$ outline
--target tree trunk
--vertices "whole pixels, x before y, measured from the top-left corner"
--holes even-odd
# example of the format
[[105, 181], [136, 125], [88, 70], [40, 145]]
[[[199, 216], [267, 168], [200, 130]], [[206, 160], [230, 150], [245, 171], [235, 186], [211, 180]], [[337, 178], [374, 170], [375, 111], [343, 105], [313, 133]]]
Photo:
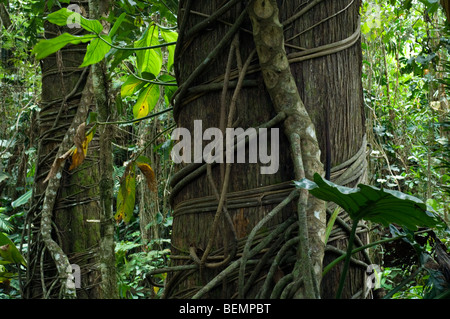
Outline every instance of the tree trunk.
[[[180, 164], [172, 180], [173, 189], [171, 198], [174, 211], [172, 239], [173, 266], [187, 264], [190, 270], [173, 273], [169, 278], [165, 293], [167, 297], [265, 297], [294, 296], [298, 283], [294, 282], [292, 288], [282, 284], [289, 281], [296, 259], [294, 237], [290, 237], [298, 228], [293, 226], [298, 207], [292, 203], [286, 206], [257, 232], [252, 243], [262, 245], [266, 237], [271, 239], [258, 254], [254, 255], [244, 268], [239, 264], [230, 263], [250, 251], [244, 247], [254, 227], [292, 192], [292, 181], [295, 177], [289, 142], [285, 135], [282, 120], [272, 128], [279, 128], [279, 170], [273, 174], [261, 174], [260, 169], [268, 164], [250, 163], [247, 155], [245, 163], [232, 163], [228, 185], [226, 181], [226, 164], [203, 166], [202, 173], [188, 175], [187, 171], [202, 170], [201, 164]], [[321, 161], [333, 167], [353, 157], [362, 146], [365, 132], [361, 80], [361, 49], [358, 29], [359, 1], [342, 0], [329, 2], [314, 1], [310, 9], [311, 1], [278, 1], [280, 22], [284, 25], [285, 47], [297, 88], [315, 127], [322, 154]], [[250, 20], [241, 4], [230, 5], [228, 9], [220, 12], [222, 1], [180, 1], [179, 16], [180, 32], [176, 55], [176, 74], [180, 89], [176, 98], [174, 113], [178, 126], [190, 130], [193, 150], [200, 139], [194, 135], [194, 120], [201, 120], [203, 131], [211, 127], [223, 128], [231, 106], [235, 103], [235, 115], [230, 119], [234, 127], [257, 128], [277, 116], [261, 74], [257, 55], [253, 55], [242, 85], [237, 84], [239, 70], [245, 69], [247, 60], [255, 48]], [[321, 298], [334, 297], [340, 270], [335, 269], [322, 279]], [[363, 272], [352, 268], [349, 282], [342, 297], [347, 298], [355, 294], [363, 286]], [[345, 47], [330, 52], [323, 48], [317, 52], [306, 51], [346, 39], [356, 32], [357, 36]], [[219, 13], [218, 19], [206, 24], [206, 28], [195, 31], [196, 25], [215, 13]], [[221, 211], [220, 194], [225, 183], [227, 196]], [[236, 34], [231, 31], [241, 15], [244, 21]], [[347, 240], [337, 238], [334, 244], [343, 250]], [[324, 260], [324, 266], [337, 256], [327, 253]], [[305, 15], [288, 21], [294, 14], [305, 9]], [[226, 94], [222, 95], [224, 79], [229, 79]], [[204, 294], [200, 294], [208, 284], [215, 287]], [[234, 101], [233, 96], [236, 86], [241, 90]], [[218, 230], [214, 232], [214, 220], [218, 220]], [[365, 175], [363, 166], [359, 173], [351, 176]], [[285, 256], [275, 255], [280, 250], [285, 252]], [[218, 284], [211, 284], [211, 280], [218, 278]], [[356, 181], [349, 181], [345, 185], [354, 185]], [[332, 172], [332, 179], [337, 178], [337, 173]], [[214, 51], [224, 41], [224, 46]], [[209, 141], [202, 143], [202, 150]], [[283, 236], [276, 234], [279, 229]], [[266, 138], [271, 141], [271, 134]]]
[[[119, 298], [117, 279], [115, 264], [115, 248], [114, 235], [115, 227], [113, 207], [113, 171], [112, 140], [114, 133], [112, 125], [105, 125], [99, 128], [99, 170], [100, 174], [99, 187], [101, 215], [100, 220], [100, 232], [101, 236], [99, 248], [100, 270], [101, 277], [100, 288], [102, 298], [110, 299]], [[113, 108], [110, 102], [109, 95], [109, 84], [106, 73], [106, 61], [103, 60], [92, 66], [92, 80], [93, 94], [95, 99], [99, 122], [107, 122], [113, 120]], [[90, 17], [96, 19], [100, 19], [109, 15], [110, 0], [93, 1], [89, 0]]]
[[[60, 172], [48, 179], [49, 172], [55, 165], [57, 157], [69, 150], [74, 143], [75, 133], [80, 124], [85, 123], [88, 113], [96, 110], [94, 97], [98, 100], [98, 95], [94, 96], [93, 81], [90, 68], [79, 69], [86, 51], [86, 44], [68, 46], [41, 61], [42, 75], [42, 86], [41, 109], [39, 115], [39, 135], [38, 160], [35, 177], [35, 187], [33, 193], [33, 205], [27, 219], [28, 243], [28, 257], [27, 279], [24, 285], [24, 298], [98, 298], [111, 295], [101, 289], [102, 273], [99, 267], [104, 260], [98, 252], [103, 230], [100, 221], [104, 219], [102, 208], [99, 196], [99, 184], [102, 179], [99, 164], [99, 141], [96, 135], [89, 144], [87, 155], [82, 164], [70, 170], [71, 158], [62, 163]], [[61, 27], [45, 22], [45, 38], [52, 38], [63, 32], [78, 33], [83, 29], [75, 28]], [[79, 6], [83, 15], [88, 18], [89, 8], [87, 2]], [[63, 272], [62, 266], [67, 267], [68, 274]]]

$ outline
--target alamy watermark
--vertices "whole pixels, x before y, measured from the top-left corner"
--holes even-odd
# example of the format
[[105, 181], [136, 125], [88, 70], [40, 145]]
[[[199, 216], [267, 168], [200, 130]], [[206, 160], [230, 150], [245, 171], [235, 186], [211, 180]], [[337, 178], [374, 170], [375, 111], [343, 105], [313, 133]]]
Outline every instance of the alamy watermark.
[[[81, 16], [80, 16], [82, 12], [81, 8], [76, 4], [71, 4], [66, 8], [70, 11], [75, 12], [69, 16], [66, 21], [68, 27], [71, 28], [81, 28]], [[75, 13], [77, 13], [79, 14], [75, 14]]]
[[77, 289], [81, 288], [81, 270], [79, 265], [75, 264], [72, 264], [67, 267], [68, 278], [67, 279], [67, 286], [72, 289], [78, 288]]
[[365, 298], [368, 294], [370, 290], [375, 289], [375, 290], [381, 288], [381, 280], [383, 272], [380, 266], [376, 264], [370, 264], [366, 269], [367, 278], [366, 279], [366, 289], [367, 287]]
[[[260, 167], [260, 174], [275, 174], [279, 168], [279, 128], [270, 128], [270, 143], [268, 141], [269, 137], [268, 128], [249, 128], [245, 130], [242, 128], [225, 128], [225, 138], [221, 129], [213, 127], [208, 128], [203, 132], [201, 120], [194, 120], [194, 127], [193, 138], [189, 129], [183, 128], [177, 128], [173, 131], [171, 139], [180, 141], [173, 146], [171, 153], [171, 157], [175, 163], [202, 163], [203, 161], [207, 163], [245, 163], [248, 157], [248, 163], [257, 163], [259, 158], [260, 163], [269, 165]], [[206, 145], [203, 149], [203, 141], [212, 141]], [[248, 156], [246, 156], [246, 145], [248, 142]], [[195, 145], [190, 145], [193, 139]], [[267, 151], [270, 145], [270, 153]]]

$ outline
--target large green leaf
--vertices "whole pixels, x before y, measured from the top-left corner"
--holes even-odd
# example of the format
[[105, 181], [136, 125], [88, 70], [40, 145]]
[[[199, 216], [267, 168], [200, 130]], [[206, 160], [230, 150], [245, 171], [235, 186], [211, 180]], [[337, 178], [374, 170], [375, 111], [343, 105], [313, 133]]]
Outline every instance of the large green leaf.
[[26, 262], [20, 252], [11, 240], [4, 233], [0, 232], [0, 264], [7, 264], [11, 263], [20, 264], [26, 266]]
[[[138, 69], [141, 74], [145, 72], [151, 73], [156, 78], [160, 72], [162, 67], [162, 56], [161, 49], [155, 48], [156, 49], [140, 50], [136, 51], [137, 64], [136, 64]], [[158, 26], [152, 25], [147, 29], [142, 38], [134, 43], [134, 48], [139, 48], [152, 46], [160, 44], [159, 41]]]
[[126, 16], [126, 14], [124, 11], [117, 19], [114, 24], [112, 28], [111, 27], [109, 34], [107, 35], [111, 38], [113, 37], [119, 28], [121, 24]]
[[20, 207], [28, 202], [32, 195], [32, 190], [29, 190], [24, 194], [11, 203], [11, 206], [14, 208]]
[[[80, 66], [81, 67], [85, 67], [89, 65], [97, 63], [101, 61], [109, 51], [111, 49], [110, 45], [106, 43], [102, 40], [99, 38], [94, 38], [88, 46], [87, 49], [83, 62]], [[103, 35], [102, 38], [108, 42], [111, 43], [111, 38], [108, 36]]]
[[349, 215], [354, 220], [364, 219], [387, 226], [390, 224], [398, 224], [412, 230], [416, 230], [418, 226], [425, 227], [435, 227], [439, 226], [446, 227], [444, 222], [434, 213], [428, 209], [425, 203], [418, 198], [396, 191], [378, 188], [362, 184], [359, 184], [357, 188], [350, 188], [338, 185], [323, 179], [317, 172], [314, 176], [314, 182], [306, 179], [294, 183], [299, 188], [303, 188], [308, 189], [311, 194], [320, 199], [327, 201], [331, 201], [342, 207]]
[[[161, 29], [161, 35], [163, 39], [167, 42], [176, 42], [178, 37], [178, 33], [174, 32], [175, 31]], [[175, 47], [176, 46], [172, 45], [167, 47], [169, 53], [168, 57], [167, 66], [167, 70], [170, 71], [172, 67], [174, 62]]]
[[90, 20], [85, 18], [80, 14], [76, 12], [71, 11], [66, 8], [63, 8], [55, 12], [51, 13], [47, 16], [47, 20], [52, 23], [57, 25], [62, 26], [75, 23], [79, 23], [81, 27], [88, 31], [98, 34], [104, 29], [100, 21], [96, 20]]
[[54, 53], [62, 48], [68, 44], [78, 44], [82, 42], [85, 43], [90, 41], [97, 36], [92, 34], [87, 34], [82, 36], [78, 36], [72, 35], [68, 33], [63, 33], [57, 37], [47, 40], [42, 40], [37, 43], [33, 49], [32, 53], [35, 53], [37, 59], [43, 59], [49, 55]]
[[127, 77], [126, 81], [122, 84], [121, 89], [121, 97], [125, 98], [123, 97], [131, 96], [141, 88], [143, 87], [146, 82], [142, 80], [138, 79], [133, 75], [132, 74]]

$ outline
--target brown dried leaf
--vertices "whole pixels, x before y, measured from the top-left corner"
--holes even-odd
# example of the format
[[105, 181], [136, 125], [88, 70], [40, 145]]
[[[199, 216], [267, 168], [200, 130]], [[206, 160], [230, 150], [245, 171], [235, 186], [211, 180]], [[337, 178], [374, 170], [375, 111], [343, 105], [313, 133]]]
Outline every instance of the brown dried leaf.
[[89, 133], [86, 137], [85, 132], [85, 123], [83, 123], [78, 127], [77, 132], [74, 138], [74, 141], [76, 148], [72, 156], [72, 162], [70, 168], [69, 166], [69, 170], [71, 170], [81, 165], [85, 158], [86, 158], [88, 145], [92, 139], [94, 134], [94, 132]]
[[61, 156], [56, 158], [55, 159], [50, 169], [49, 173], [43, 182], [44, 183], [48, 182], [49, 180], [55, 176], [59, 169], [61, 165], [74, 151], [73, 147], [72, 149], [71, 149]]
[[145, 177], [147, 182], [148, 187], [151, 191], [156, 192], [157, 189], [156, 184], [156, 178], [153, 170], [149, 164], [140, 162], [137, 162], [137, 165]]

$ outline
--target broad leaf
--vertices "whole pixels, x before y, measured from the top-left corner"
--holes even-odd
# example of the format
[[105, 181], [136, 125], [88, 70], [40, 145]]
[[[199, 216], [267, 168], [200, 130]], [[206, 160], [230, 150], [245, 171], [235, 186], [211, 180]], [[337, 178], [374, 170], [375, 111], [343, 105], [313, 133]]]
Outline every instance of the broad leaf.
[[154, 84], [151, 84], [144, 89], [140, 93], [137, 101], [133, 108], [134, 119], [136, 119], [147, 116], [151, 112], [155, 106], [159, 99], [160, 91], [158, 86]]
[[145, 82], [139, 79], [138, 79], [133, 75], [128, 75], [128, 76], [126, 80], [122, 85], [121, 90], [121, 96], [124, 97], [130, 96], [134, 94], [136, 92], [143, 86], [144, 86]]
[[20, 252], [14, 244], [4, 233], [0, 232], [0, 264], [6, 264], [10, 263], [21, 264], [25, 266], [26, 266], [26, 262]]
[[[136, 51], [137, 65], [136, 63], [138, 69], [141, 74], [145, 72], [151, 73], [156, 78], [160, 72], [162, 67], [162, 54], [160, 48], [155, 49], [141, 50]], [[134, 48], [139, 48], [152, 46], [160, 44], [159, 42], [158, 27], [156, 26], [150, 26], [144, 34], [142, 38], [134, 43]]]
[[126, 15], [126, 14], [124, 11], [117, 19], [115, 22], [108, 35], [111, 39], [114, 36], [124, 19]]
[[11, 203], [11, 206], [14, 208], [20, 207], [28, 202], [32, 195], [32, 190], [29, 190], [24, 194]]
[[13, 273], [5, 271], [2, 271], [1, 267], [0, 269], [0, 283], [7, 282], [8, 282], [12, 279], [16, 277], [17, 277], [17, 273]]
[[145, 176], [148, 188], [155, 193], [157, 189], [156, 180], [155, 174], [150, 164], [150, 160], [147, 157], [143, 156], [139, 156], [139, 157], [136, 161], [136, 163], [138, 167], [144, 176]]
[[82, 164], [86, 157], [89, 143], [92, 141], [95, 131], [96, 130], [92, 130], [89, 134], [85, 135], [83, 133], [83, 139], [81, 143], [81, 145], [78, 145], [72, 154], [72, 162], [69, 168], [69, 171], [74, 169], [80, 165]]
[[97, 36], [92, 34], [88, 34], [83, 36], [78, 36], [72, 35], [68, 33], [64, 33], [59, 36], [48, 40], [42, 40], [37, 43], [31, 52], [36, 54], [36, 59], [42, 59], [56, 52], [65, 46], [69, 44], [78, 44], [82, 42], [85, 43], [90, 41]]
[[135, 171], [135, 166], [133, 162], [126, 169], [120, 185], [117, 197], [117, 211], [115, 215], [116, 222], [120, 222], [122, 219], [125, 223], [129, 223], [133, 214], [134, 209], [135, 205], [135, 184], [136, 180]]
[[[91, 42], [87, 47], [86, 55], [85, 56], [83, 62], [80, 66], [80, 68], [83, 67], [100, 62], [105, 56], [109, 51], [112, 47], [99, 38], [94, 38]], [[108, 42], [111, 43], [111, 38], [108, 36], [103, 35], [102, 38]]]
[[331, 201], [342, 207], [349, 215], [354, 220], [358, 220], [363, 219], [389, 226], [389, 224], [398, 224], [412, 230], [416, 230], [418, 226], [427, 227], [434, 227], [439, 226], [446, 227], [444, 222], [435, 214], [427, 209], [426, 204], [418, 198], [396, 191], [376, 188], [376, 187], [359, 184], [357, 188], [352, 188], [344, 187], [323, 179], [317, 172], [314, 176], [314, 182], [304, 179], [295, 183], [297, 187], [308, 189], [311, 194], [320, 199], [327, 201]]
[[98, 34], [104, 29], [100, 21], [96, 20], [90, 20], [85, 18], [80, 14], [76, 12], [71, 11], [66, 8], [61, 9], [52, 13], [47, 16], [47, 20], [52, 23], [60, 26], [64, 26], [70, 24], [78, 23], [81, 27], [88, 31]]
[[3, 172], [0, 172], [0, 183], [9, 178], [9, 175]]
[[[161, 29], [161, 35], [163, 39], [167, 42], [176, 42], [178, 37], [178, 33], [169, 30], [165, 30]], [[170, 71], [172, 67], [174, 62], [174, 57], [175, 47], [176, 46], [172, 45], [167, 47], [169, 53], [168, 57], [167, 66], [167, 70]]]

